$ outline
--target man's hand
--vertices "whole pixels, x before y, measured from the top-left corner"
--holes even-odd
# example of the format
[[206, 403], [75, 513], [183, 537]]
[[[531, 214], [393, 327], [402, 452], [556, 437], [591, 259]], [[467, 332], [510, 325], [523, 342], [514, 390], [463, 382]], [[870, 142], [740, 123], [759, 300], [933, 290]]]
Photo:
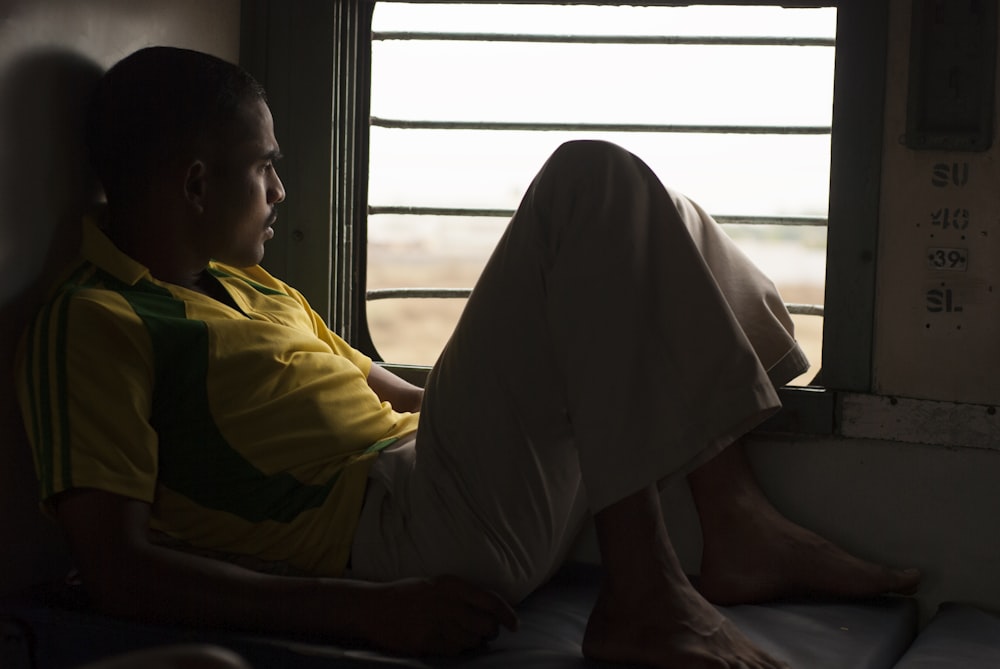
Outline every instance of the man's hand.
[[501, 625], [512, 631], [518, 627], [518, 619], [512, 607], [496, 593], [479, 587], [451, 575], [427, 579], [409, 579], [375, 586], [379, 595], [374, 599], [375, 608], [371, 611], [378, 619], [370, 633], [371, 640], [379, 647], [392, 652], [408, 655], [452, 655], [481, 646], [498, 636]]
[[368, 385], [374, 391], [381, 401], [388, 401], [397, 412], [416, 412], [420, 411], [423, 394], [423, 389], [408, 382], [377, 364], [373, 363], [367, 378]]

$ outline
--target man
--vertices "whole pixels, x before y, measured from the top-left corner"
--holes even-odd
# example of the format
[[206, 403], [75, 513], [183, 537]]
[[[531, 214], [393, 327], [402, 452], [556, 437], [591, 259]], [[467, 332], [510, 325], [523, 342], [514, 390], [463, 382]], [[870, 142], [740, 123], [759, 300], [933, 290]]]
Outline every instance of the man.
[[[864, 563], [781, 517], [757, 488], [737, 440], [780, 405], [773, 388], [800, 373], [804, 362], [774, 287], [732, 246], [703, 211], [662, 186], [640, 159], [609, 143], [576, 141], [559, 148], [538, 174], [492, 257], [424, 391], [392, 375], [330, 333], [299, 294], [258, 267], [285, 191], [273, 164], [281, 156], [262, 89], [241, 69], [196, 52], [155, 47], [137, 52], [109, 70], [96, 94], [91, 121], [91, 151], [108, 199], [107, 232], [87, 229], [83, 260], [26, 336], [19, 386], [45, 502], [65, 531], [88, 590], [101, 610], [149, 620], [316, 634], [404, 653], [452, 653], [476, 646], [518, 623], [512, 606], [558, 569], [585, 517], [592, 515], [607, 578], [589, 621], [582, 651], [590, 657], [668, 667], [778, 667], [705, 601], [728, 604], [804, 593], [855, 596], [915, 589], [920, 575]], [[664, 527], [656, 485], [687, 474], [706, 536], [700, 593], [684, 578]], [[151, 539], [151, 529], [193, 548], [284, 564], [294, 575], [275, 576], [161, 546]]]

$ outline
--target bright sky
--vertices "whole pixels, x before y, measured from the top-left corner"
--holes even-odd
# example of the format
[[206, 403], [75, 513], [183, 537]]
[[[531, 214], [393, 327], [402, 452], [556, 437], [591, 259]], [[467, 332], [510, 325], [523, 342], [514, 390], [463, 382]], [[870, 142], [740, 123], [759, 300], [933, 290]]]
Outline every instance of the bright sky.
[[[373, 52], [372, 115], [383, 118], [470, 121], [489, 120], [687, 124], [828, 126], [831, 122], [834, 48], [822, 47], [626, 46], [389, 40], [375, 42]], [[371, 205], [398, 205], [514, 208], [525, 187], [549, 153], [562, 141], [587, 136], [614, 140], [644, 158], [665, 183], [689, 195], [715, 214], [825, 215], [828, 200], [829, 137], [692, 134], [657, 135], [536, 132], [453, 132], [372, 128]], [[513, 5], [503, 6], [379, 2], [376, 6], [373, 31], [494, 32], [614, 35], [714, 35], [835, 37], [836, 10], [765, 7], [624, 7]], [[377, 242], [380, 232], [397, 240], [413, 222], [372, 221], [371, 241]], [[440, 231], [444, 225], [427, 224], [426, 231]]]

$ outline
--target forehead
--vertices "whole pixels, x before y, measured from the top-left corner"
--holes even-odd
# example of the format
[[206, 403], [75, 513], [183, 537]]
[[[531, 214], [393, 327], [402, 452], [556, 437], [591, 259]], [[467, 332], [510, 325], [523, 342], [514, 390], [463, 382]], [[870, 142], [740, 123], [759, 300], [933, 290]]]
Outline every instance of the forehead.
[[240, 104], [234, 117], [231, 122], [227, 123], [220, 135], [226, 151], [252, 151], [262, 153], [266, 153], [279, 150], [274, 133], [272, 116], [266, 103], [262, 100], [258, 100], [247, 101]]

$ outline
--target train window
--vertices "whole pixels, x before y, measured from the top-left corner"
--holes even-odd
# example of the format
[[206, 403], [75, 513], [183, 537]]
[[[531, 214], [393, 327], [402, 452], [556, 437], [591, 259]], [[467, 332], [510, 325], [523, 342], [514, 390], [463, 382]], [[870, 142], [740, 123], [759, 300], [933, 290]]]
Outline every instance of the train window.
[[778, 284], [794, 315], [798, 335], [814, 366], [794, 383], [806, 384], [820, 366], [829, 190], [836, 8], [791, 9], [771, 6], [643, 6], [421, 3], [377, 2], [373, 17], [367, 243], [367, 326], [378, 355], [393, 363], [431, 364], [443, 346], [486, 259], [527, 184], [549, 153], [564, 140], [583, 137], [613, 140], [642, 157], [667, 184], [698, 201]]

